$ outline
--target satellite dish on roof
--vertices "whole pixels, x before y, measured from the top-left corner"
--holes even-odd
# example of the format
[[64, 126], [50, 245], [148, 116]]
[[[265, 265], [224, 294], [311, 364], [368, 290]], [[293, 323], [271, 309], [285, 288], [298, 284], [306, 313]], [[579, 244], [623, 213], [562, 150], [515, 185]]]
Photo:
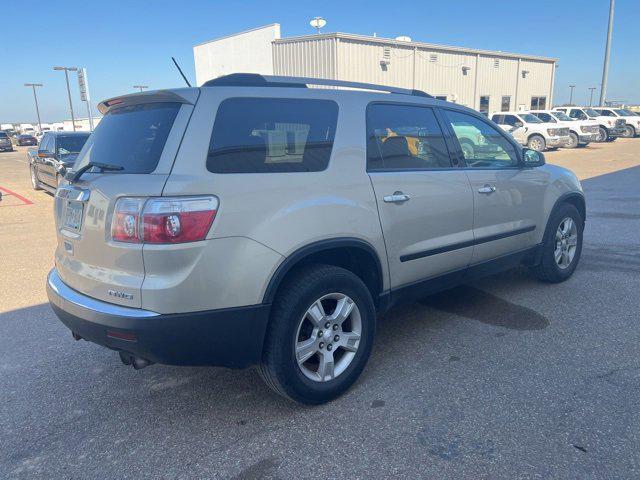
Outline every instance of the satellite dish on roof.
[[311, 26], [316, 29], [317, 33], [320, 34], [320, 30], [327, 24], [326, 20], [321, 17], [314, 17], [310, 22]]
[[408, 36], [399, 36], [394, 39], [397, 41], [406, 42], [410, 42], [413, 40]]

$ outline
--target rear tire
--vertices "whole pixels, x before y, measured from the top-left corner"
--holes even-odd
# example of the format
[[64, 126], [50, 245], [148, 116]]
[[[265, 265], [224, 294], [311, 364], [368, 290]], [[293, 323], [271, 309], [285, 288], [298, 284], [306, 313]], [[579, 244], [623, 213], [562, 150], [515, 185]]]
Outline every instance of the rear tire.
[[563, 203], [552, 212], [546, 228], [542, 246], [542, 252], [540, 262], [531, 269], [539, 280], [550, 283], [560, 283], [571, 277], [577, 266], [581, 255], [584, 226], [584, 222], [576, 208], [571, 204]]
[[528, 140], [527, 144], [528, 148], [539, 152], [543, 152], [546, 148], [546, 142], [544, 138], [540, 135], [535, 134], [531, 136]]
[[[320, 404], [334, 399], [346, 391], [358, 378], [365, 366], [370, 354], [374, 338], [376, 318], [374, 304], [369, 290], [359, 277], [345, 269], [328, 265], [308, 265], [291, 274], [283, 283], [275, 299], [265, 341], [262, 359], [258, 369], [265, 383], [277, 393], [294, 401], [306, 404]], [[341, 320], [338, 311], [348, 314]]]

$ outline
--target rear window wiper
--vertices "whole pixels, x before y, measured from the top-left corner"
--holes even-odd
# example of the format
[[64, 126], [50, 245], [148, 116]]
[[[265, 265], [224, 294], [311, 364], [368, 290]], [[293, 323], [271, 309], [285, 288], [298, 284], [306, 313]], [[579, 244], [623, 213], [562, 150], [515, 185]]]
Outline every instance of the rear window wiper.
[[87, 171], [92, 168], [97, 168], [100, 172], [107, 171], [120, 171], [124, 169], [124, 167], [116, 165], [109, 164], [98, 162], [90, 162], [85, 165], [76, 171], [71, 171], [66, 174], [65, 177], [70, 183], [74, 183], [76, 181]]

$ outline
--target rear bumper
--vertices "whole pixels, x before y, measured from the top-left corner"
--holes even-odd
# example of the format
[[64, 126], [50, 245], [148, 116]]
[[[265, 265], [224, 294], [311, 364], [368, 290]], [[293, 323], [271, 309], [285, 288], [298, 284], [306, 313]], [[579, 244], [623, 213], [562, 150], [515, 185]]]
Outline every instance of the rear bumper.
[[270, 310], [269, 304], [178, 314], [159, 314], [145, 310], [119, 306], [91, 298], [72, 289], [62, 282], [54, 268], [47, 278], [47, 292], [51, 306], [58, 317], [70, 330], [84, 339], [114, 350], [126, 352], [153, 362], [172, 365], [205, 365], [243, 368], [259, 362]]

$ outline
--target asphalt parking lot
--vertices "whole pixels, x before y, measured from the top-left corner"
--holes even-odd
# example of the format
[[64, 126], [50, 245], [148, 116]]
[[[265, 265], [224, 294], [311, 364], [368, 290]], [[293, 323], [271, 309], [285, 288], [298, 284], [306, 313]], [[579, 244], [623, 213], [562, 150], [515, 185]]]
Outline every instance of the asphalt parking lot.
[[76, 342], [46, 304], [45, 276], [53, 264], [54, 236], [51, 196], [30, 189], [25, 148], [0, 155], [0, 292], [0, 479], [73, 479], [346, 478], [637, 479], [640, 475], [640, 138], [547, 153], [547, 161], [572, 168], [584, 182], [588, 208], [582, 260], [574, 277], [559, 286], [539, 283], [522, 268], [394, 309], [381, 319], [372, 357], [362, 377], [346, 395], [327, 405], [312, 408], [291, 404], [267, 390], [255, 371], [154, 366], [138, 371], [120, 364], [116, 353], [86, 342]]

